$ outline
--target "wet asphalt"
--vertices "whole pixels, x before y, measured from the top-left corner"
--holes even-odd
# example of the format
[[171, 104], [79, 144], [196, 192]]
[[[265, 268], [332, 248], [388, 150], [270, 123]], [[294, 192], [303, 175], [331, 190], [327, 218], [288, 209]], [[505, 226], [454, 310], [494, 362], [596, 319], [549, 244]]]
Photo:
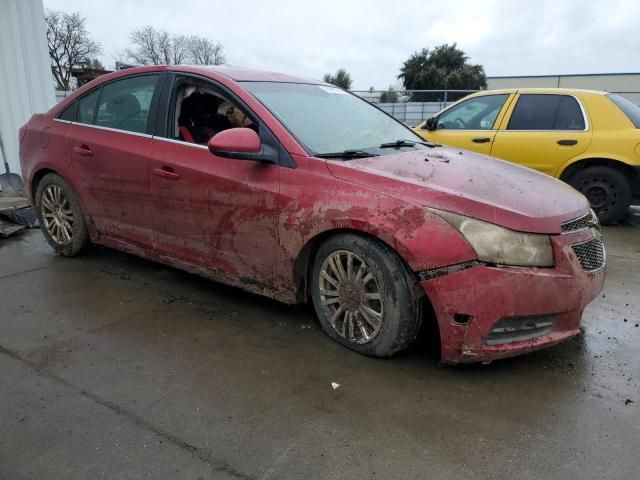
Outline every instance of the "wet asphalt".
[[391, 359], [370, 359], [344, 349], [323, 336], [308, 307], [290, 307], [105, 248], [95, 248], [81, 258], [70, 259], [55, 257], [38, 231], [27, 231], [0, 242], [0, 479], [302, 479], [486, 479], [640, 479], [640, 209], [636, 209], [627, 224], [604, 229], [609, 265], [604, 292], [584, 313], [584, 334], [566, 344], [522, 357], [481, 366], [442, 367], [423, 342]]

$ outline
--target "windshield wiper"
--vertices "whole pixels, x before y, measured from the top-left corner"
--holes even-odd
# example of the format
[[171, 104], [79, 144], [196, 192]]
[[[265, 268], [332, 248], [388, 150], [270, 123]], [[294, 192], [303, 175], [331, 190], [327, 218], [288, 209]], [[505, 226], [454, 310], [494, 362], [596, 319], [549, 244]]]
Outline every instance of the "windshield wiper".
[[406, 139], [399, 139], [394, 142], [390, 142], [381, 144], [378, 148], [398, 148], [403, 147], [414, 146], [417, 144], [425, 146], [431, 148], [439, 147], [441, 145], [428, 142], [408, 140]]
[[377, 154], [358, 149], [348, 149], [341, 152], [320, 153], [313, 156], [323, 158], [365, 158], [367, 157], [380, 156]]

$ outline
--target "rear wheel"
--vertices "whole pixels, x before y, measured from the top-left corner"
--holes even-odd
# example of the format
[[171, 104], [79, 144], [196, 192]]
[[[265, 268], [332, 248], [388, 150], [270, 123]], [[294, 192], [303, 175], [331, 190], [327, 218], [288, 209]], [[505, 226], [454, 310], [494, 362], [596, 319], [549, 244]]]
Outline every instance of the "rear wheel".
[[415, 277], [407, 268], [395, 252], [378, 240], [353, 234], [345, 234], [333, 237], [323, 243], [318, 250], [314, 262], [311, 281], [311, 294], [316, 313], [324, 331], [337, 342], [360, 353], [372, 356], [386, 356], [391, 355], [409, 346], [417, 336], [421, 318], [421, 307], [424, 294]]
[[71, 190], [65, 181], [59, 175], [51, 173], [44, 176], [39, 183], [35, 196], [36, 208], [40, 221], [43, 233], [47, 241], [56, 252], [64, 256], [74, 256], [80, 253], [89, 243], [89, 238], [83, 214]]
[[618, 170], [604, 166], [592, 166], [579, 171], [570, 178], [568, 183], [587, 197], [593, 210], [597, 215], [601, 223], [605, 224], [615, 222], [624, 218], [628, 211], [632, 198], [631, 186], [623, 173]]

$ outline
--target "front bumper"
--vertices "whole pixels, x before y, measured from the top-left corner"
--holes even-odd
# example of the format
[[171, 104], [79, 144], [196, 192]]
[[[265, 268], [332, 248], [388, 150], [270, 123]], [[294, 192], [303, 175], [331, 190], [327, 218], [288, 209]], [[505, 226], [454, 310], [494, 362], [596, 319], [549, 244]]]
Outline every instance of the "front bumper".
[[[601, 291], [605, 276], [605, 268], [590, 273], [583, 270], [571, 246], [590, 240], [599, 233], [592, 229], [565, 235], [551, 236], [554, 252], [555, 268], [496, 267], [483, 264], [420, 282], [431, 302], [438, 321], [441, 340], [441, 360], [447, 363], [462, 363], [494, 360], [518, 355], [557, 344], [578, 334], [583, 310]], [[512, 317], [553, 317], [553, 326], [533, 338], [494, 345], [488, 338], [499, 320]]]

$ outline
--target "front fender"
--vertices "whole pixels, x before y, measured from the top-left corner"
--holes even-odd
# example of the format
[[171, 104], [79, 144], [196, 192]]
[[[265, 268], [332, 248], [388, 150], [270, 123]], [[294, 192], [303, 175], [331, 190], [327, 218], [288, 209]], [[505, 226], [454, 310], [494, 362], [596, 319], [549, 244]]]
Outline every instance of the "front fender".
[[321, 237], [346, 230], [365, 234], [378, 239], [390, 246], [404, 260], [411, 270], [415, 272], [473, 260], [477, 257], [474, 251], [458, 231], [443, 220], [425, 208], [409, 204], [391, 196], [345, 182], [342, 188], [333, 190], [319, 200], [304, 206], [304, 197], [290, 201], [281, 217], [279, 230], [281, 253], [288, 261], [289, 266], [284, 268], [284, 278], [279, 279], [286, 285], [290, 287], [296, 283], [293, 277], [297, 260], [306, 247]]

